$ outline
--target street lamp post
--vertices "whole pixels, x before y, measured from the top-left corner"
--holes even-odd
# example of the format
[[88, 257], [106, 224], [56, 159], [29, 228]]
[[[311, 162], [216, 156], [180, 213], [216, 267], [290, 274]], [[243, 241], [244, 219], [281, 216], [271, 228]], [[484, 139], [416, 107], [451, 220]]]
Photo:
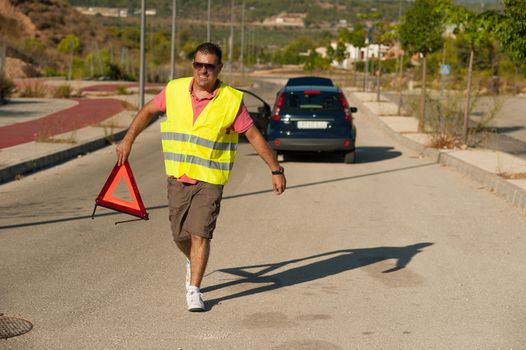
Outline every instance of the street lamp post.
[[211, 8], [211, 0], [208, 0], [208, 7], [207, 24], [207, 42], [210, 42], [211, 40], [210, 24]]
[[172, 22], [171, 43], [171, 51], [170, 78], [172, 81], [175, 77], [175, 38], [176, 16], [176, 0], [173, 0], [172, 13]]
[[240, 68], [242, 75], [244, 72], [244, 45], [245, 33], [244, 29], [245, 11], [245, 0], [243, 0], [242, 5], [242, 12], [241, 35], [241, 39], [240, 58]]
[[[402, 50], [401, 42], [400, 44], [400, 48], [401, 54], [399, 54], [399, 74], [398, 95], [398, 102], [397, 115], [401, 115], [401, 107], [403, 102], [402, 97], [402, 89], [403, 77], [404, 53]], [[400, 0], [399, 3], [398, 23], [399, 27], [401, 25], [402, 9], [402, 0]]]
[[232, 79], [233, 61], [234, 54], [233, 52], [234, 28], [233, 30], [234, 16], [234, 0], [231, 0], [231, 19], [230, 26], [229, 47], [229, 77], [230, 81]]
[[146, 22], [145, 17], [145, 9], [146, 7], [145, 0], [141, 0], [141, 22], [140, 45], [140, 58], [139, 81], [139, 97], [138, 106], [140, 110], [144, 105], [144, 98], [145, 76], [145, 26]]

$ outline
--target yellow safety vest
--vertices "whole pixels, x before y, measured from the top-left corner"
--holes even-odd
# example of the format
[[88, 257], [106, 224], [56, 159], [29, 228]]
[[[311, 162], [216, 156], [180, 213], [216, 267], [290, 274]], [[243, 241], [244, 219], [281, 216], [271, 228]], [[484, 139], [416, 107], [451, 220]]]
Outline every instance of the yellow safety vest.
[[168, 176], [180, 177], [185, 174], [193, 179], [210, 183], [224, 185], [228, 180], [235, 158], [238, 140], [238, 134], [229, 130], [236, 117], [243, 98], [243, 93], [222, 83], [216, 95], [207, 105], [194, 123], [191, 97], [189, 87], [192, 78], [181, 78], [169, 82], [166, 89], [166, 110], [167, 120], [161, 123], [162, 143], [166, 172]]

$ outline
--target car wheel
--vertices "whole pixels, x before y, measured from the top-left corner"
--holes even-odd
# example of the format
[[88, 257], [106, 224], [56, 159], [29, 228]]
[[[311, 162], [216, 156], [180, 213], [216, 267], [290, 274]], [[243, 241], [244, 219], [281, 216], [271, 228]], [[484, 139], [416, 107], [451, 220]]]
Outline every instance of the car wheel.
[[355, 163], [356, 159], [356, 153], [354, 150], [351, 152], [346, 153], [344, 159], [344, 163], [349, 164]]

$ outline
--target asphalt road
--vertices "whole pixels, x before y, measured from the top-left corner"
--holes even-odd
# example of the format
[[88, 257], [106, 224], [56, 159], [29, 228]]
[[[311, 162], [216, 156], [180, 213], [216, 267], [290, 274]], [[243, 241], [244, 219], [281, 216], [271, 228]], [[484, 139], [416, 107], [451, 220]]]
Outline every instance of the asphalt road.
[[186, 312], [183, 259], [174, 246], [169, 229], [162, 158], [157, 122], [144, 132], [134, 146], [130, 162], [151, 220], [114, 225], [118, 222], [129, 217], [100, 208], [94, 221], [90, 217], [94, 201], [115, 162], [114, 149], [108, 148], [23, 179], [0, 186], [0, 313], [29, 320], [35, 325], [28, 334], [0, 341], [0, 349], [433, 349], [521, 349], [525, 343], [526, 302], [523, 296], [526, 283], [526, 218], [500, 198], [459, 175], [397, 145], [357, 113], [359, 163], [345, 166], [338, 157], [296, 157], [284, 163], [290, 188], [281, 197], [272, 194], [269, 171], [246, 143], [241, 145], [231, 179], [225, 190], [222, 212], [212, 245], [212, 253], [203, 286], [208, 312], [198, 314]]

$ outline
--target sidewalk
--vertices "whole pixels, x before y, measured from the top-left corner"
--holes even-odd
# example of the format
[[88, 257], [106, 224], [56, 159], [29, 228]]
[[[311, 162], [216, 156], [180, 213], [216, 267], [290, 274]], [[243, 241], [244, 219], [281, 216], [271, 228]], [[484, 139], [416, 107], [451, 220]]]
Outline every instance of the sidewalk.
[[376, 101], [376, 93], [358, 92], [346, 89], [344, 94], [358, 107], [360, 112], [404, 146], [434, 160], [438, 163], [449, 167], [478, 182], [487, 189], [504, 198], [518, 208], [522, 213], [526, 215], [526, 159], [504, 152], [485, 149], [447, 150], [439, 150], [426, 147], [430, 140], [430, 135], [418, 132], [418, 122], [416, 118], [409, 116], [397, 116], [397, 105], [382, 97], [381, 102]]
[[[104, 147], [122, 138], [136, 113], [132, 107], [137, 105], [137, 94], [123, 95], [117, 95], [113, 93], [116, 87], [123, 84], [92, 84], [92, 86], [84, 87], [81, 91], [88, 91], [87, 98], [71, 99], [15, 98], [5, 105], [0, 106], [0, 184], [18, 179], [29, 173], [50, 167]], [[146, 95], [145, 100], [151, 99], [154, 95]], [[134, 86], [130, 83], [127, 88], [132, 90]]]

